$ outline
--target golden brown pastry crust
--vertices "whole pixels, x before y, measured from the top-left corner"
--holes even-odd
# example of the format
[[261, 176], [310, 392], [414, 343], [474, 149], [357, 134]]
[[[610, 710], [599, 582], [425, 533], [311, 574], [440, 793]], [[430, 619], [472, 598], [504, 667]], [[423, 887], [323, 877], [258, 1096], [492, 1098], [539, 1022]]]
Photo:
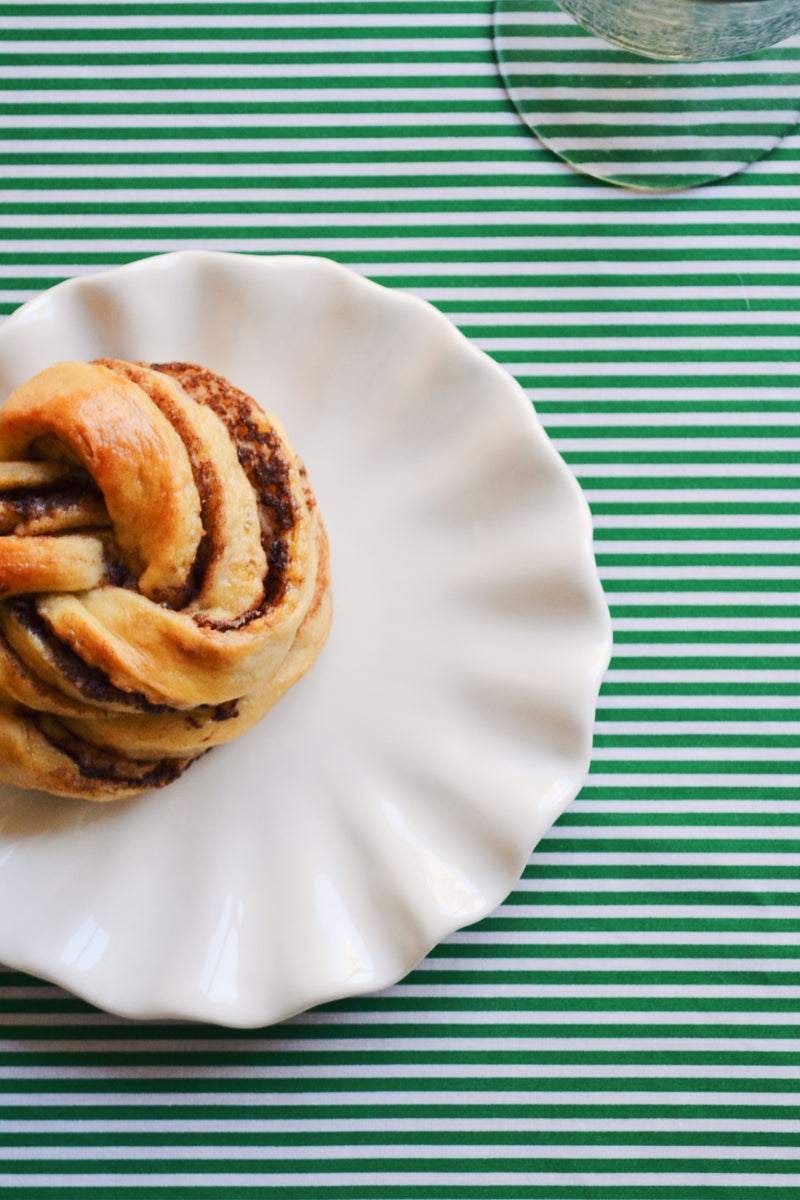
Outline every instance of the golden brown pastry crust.
[[0, 780], [97, 801], [123, 796], [172, 781], [200, 754], [252, 726], [309, 667], [326, 639], [331, 617], [328, 542], [305, 471], [279, 422], [221, 376], [192, 363], [145, 364], [103, 359], [91, 364], [63, 362], [39, 374], [15, 391], [0, 411]]

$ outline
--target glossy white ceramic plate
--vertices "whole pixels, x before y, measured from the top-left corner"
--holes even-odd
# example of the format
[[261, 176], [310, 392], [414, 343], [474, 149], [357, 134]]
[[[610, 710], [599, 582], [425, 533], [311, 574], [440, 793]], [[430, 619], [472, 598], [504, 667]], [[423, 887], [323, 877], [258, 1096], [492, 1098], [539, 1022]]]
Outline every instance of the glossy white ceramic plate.
[[309, 471], [330, 534], [335, 612], [331, 638], [310, 673], [246, 736], [209, 754], [167, 789], [104, 806], [0, 788], [0, 960], [56, 982], [106, 1009], [135, 1017], [184, 1017], [243, 1027], [265, 1024], [333, 998], [384, 988], [404, 975], [445, 935], [488, 914], [511, 890], [536, 842], [578, 792], [588, 768], [595, 701], [610, 649], [610, 624], [593, 559], [589, 513], [580, 491], [516, 383], [425, 302], [382, 288], [325, 259], [180, 252], [61, 284], [22, 308], [0, 328], [0, 396], [58, 359], [194, 360], [221, 372], [282, 418]]

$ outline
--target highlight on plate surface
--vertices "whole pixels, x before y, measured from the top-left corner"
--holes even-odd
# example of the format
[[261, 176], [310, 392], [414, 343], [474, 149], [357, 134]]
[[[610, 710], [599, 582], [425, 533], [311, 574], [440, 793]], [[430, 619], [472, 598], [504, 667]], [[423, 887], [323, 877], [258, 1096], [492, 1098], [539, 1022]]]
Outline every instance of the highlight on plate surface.
[[15, 390], [0, 410], [0, 780], [67, 796], [106, 801], [174, 781], [199, 755], [249, 729], [311, 665], [325, 641], [332, 618], [327, 536], [303, 465], [278, 420], [221, 376], [193, 363], [146, 364], [100, 358], [92, 363], [59, 362]]

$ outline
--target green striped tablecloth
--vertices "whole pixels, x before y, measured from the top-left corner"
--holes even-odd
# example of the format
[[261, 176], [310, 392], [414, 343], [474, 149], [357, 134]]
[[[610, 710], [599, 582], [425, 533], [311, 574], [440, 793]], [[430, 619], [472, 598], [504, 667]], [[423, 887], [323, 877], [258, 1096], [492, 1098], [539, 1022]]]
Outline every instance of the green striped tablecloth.
[[723, 185], [661, 199], [627, 194], [577, 176], [533, 141], [502, 92], [491, 49], [491, 0], [161, 0], [1, 4], [0, 297], [4, 313], [60, 279], [180, 246], [323, 253], [381, 282], [427, 297], [520, 379], [586, 491], [594, 512], [599, 563], [613, 614], [617, 649], [600, 699], [593, 769], [582, 795], [532, 857], [521, 882], [497, 914], [447, 941], [407, 980], [382, 995], [339, 1004], [254, 1034], [112, 1019], [38, 981], [10, 972], [0, 976], [0, 1161], [5, 1197], [304, 1197], [590, 1200], [757, 1200], [800, 1193], [799, 914], [800, 813], [795, 739], [800, 717], [797, 470], [800, 138], [791, 136], [769, 157]]

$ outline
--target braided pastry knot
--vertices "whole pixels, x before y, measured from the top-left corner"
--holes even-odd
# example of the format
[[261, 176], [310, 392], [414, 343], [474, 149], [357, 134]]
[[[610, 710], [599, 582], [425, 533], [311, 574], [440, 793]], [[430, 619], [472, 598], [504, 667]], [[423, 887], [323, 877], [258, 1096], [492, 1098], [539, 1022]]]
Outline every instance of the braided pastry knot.
[[310, 666], [326, 638], [331, 618], [327, 537], [302, 465], [279, 422], [220, 376], [193, 364], [142, 364], [103, 359], [90, 364], [67, 362], [48, 368], [14, 392], [0, 411], [0, 780], [101, 801], [170, 783], [201, 753], [251, 727]]

